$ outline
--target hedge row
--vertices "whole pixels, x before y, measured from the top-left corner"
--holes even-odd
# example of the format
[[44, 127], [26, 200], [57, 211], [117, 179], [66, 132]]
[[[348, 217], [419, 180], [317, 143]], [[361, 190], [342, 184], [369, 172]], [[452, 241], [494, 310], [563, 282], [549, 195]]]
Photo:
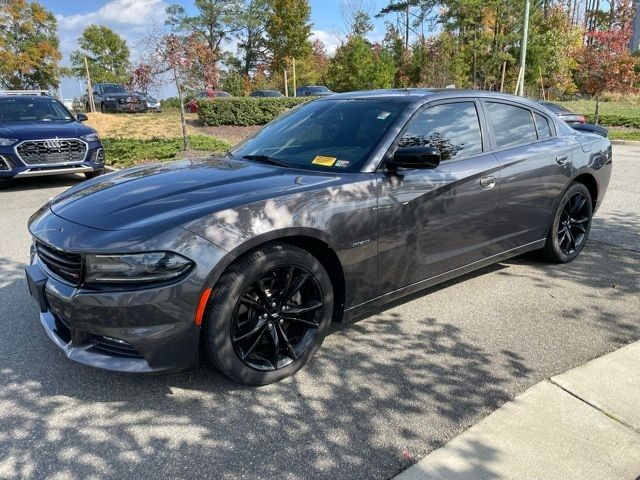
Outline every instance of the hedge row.
[[[142, 163], [173, 159], [181, 155], [183, 142], [181, 138], [155, 138], [143, 140], [124, 138], [103, 138], [102, 142], [105, 150], [106, 162], [109, 166], [127, 167]], [[228, 143], [213, 137], [200, 135], [190, 136], [190, 149], [195, 150], [218, 152], [224, 152], [230, 147]]]
[[243, 126], [260, 125], [267, 123], [287, 110], [310, 100], [310, 97], [283, 97], [277, 98], [261, 97], [232, 97], [230, 98], [223, 98], [205, 99], [198, 101], [198, 116], [201, 122], [208, 126], [231, 125]]
[[[636, 116], [630, 116], [610, 114], [599, 114], [599, 124], [605, 126], [620, 126], [636, 128], [640, 128], [640, 117]], [[585, 117], [588, 123], [593, 123], [594, 119], [594, 114], [586, 114]]]

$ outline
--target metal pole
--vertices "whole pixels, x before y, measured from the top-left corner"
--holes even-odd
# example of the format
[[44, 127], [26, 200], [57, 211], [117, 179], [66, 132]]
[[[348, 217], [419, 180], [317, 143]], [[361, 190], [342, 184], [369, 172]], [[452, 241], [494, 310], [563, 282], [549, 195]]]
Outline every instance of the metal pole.
[[525, 0], [524, 22], [523, 27], [523, 31], [521, 43], [520, 60], [519, 92], [518, 93], [519, 96], [524, 96], [524, 88], [525, 72], [526, 58], [528, 35], [529, 12], [530, 8], [530, 0]]
[[88, 66], [88, 62], [86, 57], [85, 55], [84, 59], [87, 77], [87, 90], [89, 106], [89, 109], [92, 113], [96, 111], [95, 107], [95, 103], [93, 95], [92, 85]]
[[296, 75], [296, 65], [295, 58], [293, 58], [292, 61], [293, 84], [293, 96], [296, 97], [297, 95]]
[[288, 97], [288, 85], [287, 72], [285, 68], [284, 71], [284, 83], [285, 97]]

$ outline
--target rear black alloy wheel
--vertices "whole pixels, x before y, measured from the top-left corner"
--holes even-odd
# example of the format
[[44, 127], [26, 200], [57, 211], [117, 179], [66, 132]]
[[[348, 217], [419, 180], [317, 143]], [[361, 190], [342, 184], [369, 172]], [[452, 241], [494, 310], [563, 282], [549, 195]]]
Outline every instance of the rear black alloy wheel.
[[207, 353], [210, 360], [220, 371], [235, 380], [246, 384], [265, 384], [274, 382], [294, 373], [307, 363], [320, 346], [329, 329], [333, 312], [333, 292], [330, 278], [321, 263], [310, 253], [293, 245], [273, 244], [245, 256], [231, 266], [223, 275], [215, 288], [204, 327]]
[[580, 192], [575, 192], [568, 200], [564, 206], [561, 213], [558, 225], [557, 241], [561, 251], [566, 255], [571, 255], [581, 248], [586, 239], [586, 235], [590, 220], [590, 213], [587, 204], [589, 201], [584, 194]]
[[564, 263], [571, 261], [578, 255], [585, 245], [590, 230], [593, 208], [591, 196], [587, 188], [583, 184], [574, 183], [566, 191], [562, 198], [545, 246], [545, 251], [547, 258], [555, 262]]

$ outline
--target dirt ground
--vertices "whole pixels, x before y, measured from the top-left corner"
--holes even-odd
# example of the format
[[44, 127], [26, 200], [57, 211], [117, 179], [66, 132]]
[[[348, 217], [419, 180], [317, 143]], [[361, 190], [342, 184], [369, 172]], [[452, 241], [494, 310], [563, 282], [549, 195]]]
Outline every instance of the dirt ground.
[[[149, 113], [137, 114], [122, 113], [116, 114], [88, 113], [89, 120], [87, 124], [97, 130], [101, 137], [108, 138], [127, 138], [140, 139], [163, 138], [175, 138], [181, 136], [180, 116], [178, 109], [168, 109], [160, 113]], [[234, 145], [249, 135], [259, 130], [261, 126], [251, 126], [247, 127], [233, 126], [205, 127], [199, 122], [196, 114], [186, 113], [188, 135], [206, 135], [213, 136]]]

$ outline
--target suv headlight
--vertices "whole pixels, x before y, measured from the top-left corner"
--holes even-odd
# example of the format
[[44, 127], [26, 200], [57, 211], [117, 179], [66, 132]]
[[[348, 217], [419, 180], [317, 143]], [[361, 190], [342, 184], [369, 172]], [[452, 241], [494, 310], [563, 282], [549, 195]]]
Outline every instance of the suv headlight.
[[6, 138], [0, 138], [0, 146], [8, 146], [12, 145], [18, 141], [18, 139]]
[[105, 101], [114, 101], [117, 99], [114, 97], [105, 97]]
[[90, 134], [84, 135], [80, 137], [82, 139], [88, 142], [90, 142], [99, 141], [100, 139], [99, 135], [96, 133], [92, 133]]
[[178, 277], [190, 270], [193, 265], [191, 261], [175, 253], [169, 252], [150, 252], [150, 253], [111, 255], [89, 254], [85, 256], [85, 282], [90, 283], [142, 283], [167, 281]]

